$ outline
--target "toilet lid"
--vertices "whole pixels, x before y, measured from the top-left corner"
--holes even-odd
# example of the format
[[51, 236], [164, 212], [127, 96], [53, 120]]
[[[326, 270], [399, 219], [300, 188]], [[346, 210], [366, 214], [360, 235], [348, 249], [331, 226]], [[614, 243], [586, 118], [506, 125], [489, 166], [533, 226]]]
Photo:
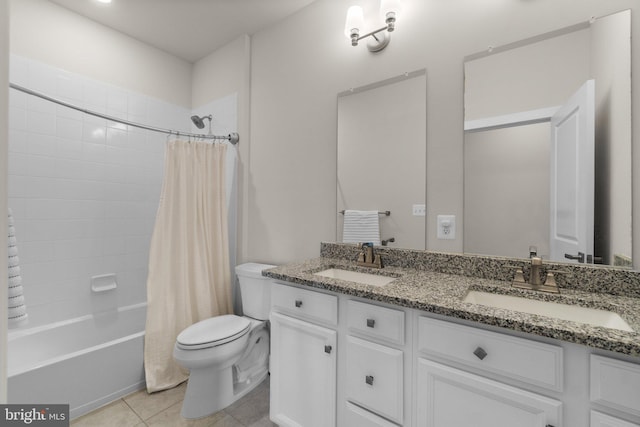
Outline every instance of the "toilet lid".
[[220, 345], [235, 340], [248, 332], [251, 324], [250, 320], [236, 315], [223, 315], [203, 320], [188, 327], [179, 334], [177, 338], [177, 343], [181, 348], [188, 349], [196, 349], [210, 347]]

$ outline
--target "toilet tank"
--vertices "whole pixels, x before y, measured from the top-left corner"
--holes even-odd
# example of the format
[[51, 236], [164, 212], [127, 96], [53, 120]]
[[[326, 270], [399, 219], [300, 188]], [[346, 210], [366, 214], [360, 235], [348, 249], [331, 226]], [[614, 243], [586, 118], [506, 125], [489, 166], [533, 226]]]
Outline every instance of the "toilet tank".
[[267, 320], [269, 316], [270, 308], [271, 279], [260, 275], [263, 270], [276, 267], [273, 265], [254, 263], [245, 263], [235, 267], [235, 271], [238, 278], [244, 315], [259, 320]]

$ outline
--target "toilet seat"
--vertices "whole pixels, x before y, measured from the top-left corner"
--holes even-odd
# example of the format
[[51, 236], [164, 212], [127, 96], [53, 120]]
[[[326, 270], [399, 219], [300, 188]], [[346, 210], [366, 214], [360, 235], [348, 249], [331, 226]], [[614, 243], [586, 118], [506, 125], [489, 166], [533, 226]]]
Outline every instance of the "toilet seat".
[[203, 320], [188, 327], [179, 334], [176, 341], [176, 347], [185, 350], [195, 350], [218, 346], [235, 340], [248, 333], [252, 323], [246, 318], [234, 315], [223, 315]]

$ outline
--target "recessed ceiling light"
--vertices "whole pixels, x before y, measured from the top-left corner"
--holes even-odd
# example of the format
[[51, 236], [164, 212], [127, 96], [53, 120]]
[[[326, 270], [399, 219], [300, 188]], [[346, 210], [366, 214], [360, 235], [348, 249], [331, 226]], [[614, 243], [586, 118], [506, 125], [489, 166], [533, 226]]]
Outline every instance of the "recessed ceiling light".
[[101, 3], [108, 4], [112, 2], [112, 0], [95, 0]]

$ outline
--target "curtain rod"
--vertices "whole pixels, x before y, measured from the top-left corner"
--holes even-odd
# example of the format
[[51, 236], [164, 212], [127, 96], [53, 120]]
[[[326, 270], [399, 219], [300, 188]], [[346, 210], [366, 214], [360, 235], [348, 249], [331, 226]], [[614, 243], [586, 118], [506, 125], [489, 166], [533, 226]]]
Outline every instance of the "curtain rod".
[[16, 84], [10, 83], [8, 87], [22, 92], [81, 112], [90, 115], [130, 126], [147, 130], [171, 135], [192, 137], [204, 139], [223, 140], [227, 140], [235, 146], [239, 141], [239, 134], [234, 132], [224, 136], [200, 134], [191, 133], [187, 132], [183, 132], [155, 127], [133, 122], [82, 108], [58, 99], [51, 97]]

